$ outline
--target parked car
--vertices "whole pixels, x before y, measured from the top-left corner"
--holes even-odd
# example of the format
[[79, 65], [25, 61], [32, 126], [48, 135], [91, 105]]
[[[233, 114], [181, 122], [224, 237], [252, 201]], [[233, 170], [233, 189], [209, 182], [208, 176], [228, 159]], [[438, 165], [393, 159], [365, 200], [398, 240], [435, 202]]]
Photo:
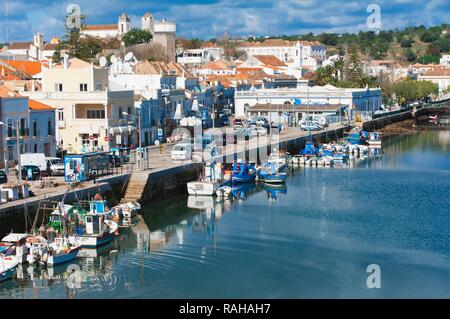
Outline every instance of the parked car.
[[256, 129], [258, 133], [258, 136], [263, 136], [267, 135], [267, 129], [261, 126], [258, 126]]
[[21, 171], [22, 179], [25, 180], [39, 180], [41, 176], [41, 171], [37, 165], [25, 165], [21, 167]]
[[219, 119], [219, 124], [222, 126], [227, 126], [231, 123], [230, 122], [227, 116], [226, 115], [222, 115]]
[[306, 131], [310, 130], [311, 131], [318, 131], [322, 130], [322, 128], [319, 124], [312, 122], [301, 122], [300, 127], [302, 130]]
[[58, 175], [64, 175], [64, 163], [62, 159], [54, 157], [48, 157], [46, 158], [47, 162], [47, 167], [50, 169], [49, 174], [53, 176]]
[[0, 170], [0, 184], [8, 183], [7, 182], [8, 180], [6, 172], [2, 170]]
[[192, 156], [192, 145], [188, 143], [179, 143], [174, 146], [171, 153], [171, 156], [173, 160], [190, 160]]

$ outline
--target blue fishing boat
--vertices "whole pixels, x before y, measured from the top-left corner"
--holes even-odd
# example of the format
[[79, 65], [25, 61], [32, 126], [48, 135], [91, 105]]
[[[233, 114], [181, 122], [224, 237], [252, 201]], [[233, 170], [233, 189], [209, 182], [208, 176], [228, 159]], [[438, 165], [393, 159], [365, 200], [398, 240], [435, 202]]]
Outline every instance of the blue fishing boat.
[[245, 163], [241, 162], [235, 162], [234, 164], [233, 162], [232, 178], [232, 182], [235, 183], [242, 183], [253, 182], [255, 179], [257, 175], [257, 170], [254, 164]]
[[275, 164], [270, 163], [266, 163], [261, 166], [261, 167], [258, 172], [258, 175], [260, 179], [266, 183], [272, 183], [276, 184], [283, 183], [286, 181], [287, 175], [286, 170], [286, 166], [279, 166]]
[[80, 246], [76, 246], [78, 247], [69, 248], [65, 251], [62, 251], [55, 255], [49, 255], [47, 261], [47, 265], [50, 266], [55, 266], [70, 262], [76, 259], [77, 255], [80, 250]]
[[369, 133], [366, 131], [361, 130], [357, 129], [353, 129], [353, 130], [348, 133], [348, 135], [343, 139], [347, 142], [352, 145], [357, 145], [364, 144], [369, 138]]
[[312, 141], [307, 141], [305, 145], [305, 148], [300, 151], [299, 154], [299, 155], [308, 157], [313, 156], [317, 156], [318, 154], [318, 149], [314, 144]]

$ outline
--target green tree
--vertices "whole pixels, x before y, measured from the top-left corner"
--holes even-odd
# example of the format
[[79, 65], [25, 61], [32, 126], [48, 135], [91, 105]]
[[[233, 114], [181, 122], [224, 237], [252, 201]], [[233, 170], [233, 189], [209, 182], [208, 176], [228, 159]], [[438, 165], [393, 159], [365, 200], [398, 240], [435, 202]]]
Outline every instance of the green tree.
[[150, 31], [133, 28], [128, 32], [124, 35], [122, 39], [126, 47], [132, 46], [137, 44], [148, 43], [152, 40], [152, 35]]
[[410, 39], [404, 38], [406, 39], [402, 39], [400, 43], [401, 47], [406, 48], [411, 48], [414, 41], [413, 41]]
[[412, 62], [416, 60], [417, 59], [417, 55], [416, 54], [411, 48], [407, 48], [404, 52], [404, 55], [406, 59], [408, 62]]
[[316, 84], [322, 86], [328, 84], [336, 84], [335, 71], [334, 67], [331, 65], [327, 65], [327, 66], [319, 68], [316, 70], [315, 81]]
[[394, 85], [394, 90], [397, 102], [401, 105], [405, 106], [415, 101], [428, 99], [430, 96], [437, 95], [439, 91], [439, 86], [433, 82], [427, 81], [415, 81], [410, 79], [406, 79], [399, 82]]
[[423, 64], [439, 64], [440, 60], [440, 56], [439, 55], [437, 56], [429, 54], [427, 54], [423, 56], [419, 58], [418, 57], [418, 61]]

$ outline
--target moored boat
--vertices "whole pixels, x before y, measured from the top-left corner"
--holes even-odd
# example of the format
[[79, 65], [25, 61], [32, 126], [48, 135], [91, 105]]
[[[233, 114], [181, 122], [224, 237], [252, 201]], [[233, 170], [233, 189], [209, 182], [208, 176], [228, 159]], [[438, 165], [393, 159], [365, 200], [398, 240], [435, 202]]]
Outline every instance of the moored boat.
[[0, 254], [0, 282], [2, 282], [12, 278], [19, 263], [19, 260], [14, 256], [1, 256]]
[[247, 163], [241, 162], [237, 162], [233, 163], [233, 167], [232, 180], [233, 183], [246, 183], [255, 181], [257, 174], [257, 170], [254, 164]]
[[104, 245], [110, 242], [115, 238], [115, 234], [118, 230], [118, 224], [111, 220], [107, 220], [105, 214], [95, 214], [89, 213], [83, 217], [83, 226], [78, 225], [76, 234], [69, 235], [69, 242], [73, 245], [81, 246], [83, 248], [92, 248]]
[[382, 133], [378, 132], [371, 132], [370, 135], [370, 137], [367, 142], [368, 142], [369, 146], [377, 146], [382, 144]]
[[258, 172], [258, 175], [260, 179], [266, 183], [283, 183], [285, 182], [287, 177], [286, 168], [288, 166], [283, 166], [285, 165], [280, 166], [276, 164], [270, 163], [264, 163], [260, 168]]
[[197, 181], [187, 183], [187, 189], [189, 195], [203, 195], [210, 196], [215, 194], [218, 188], [224, 184], [224, 176], [221, 163], [206, 163], [203, 169], [203, 173]]

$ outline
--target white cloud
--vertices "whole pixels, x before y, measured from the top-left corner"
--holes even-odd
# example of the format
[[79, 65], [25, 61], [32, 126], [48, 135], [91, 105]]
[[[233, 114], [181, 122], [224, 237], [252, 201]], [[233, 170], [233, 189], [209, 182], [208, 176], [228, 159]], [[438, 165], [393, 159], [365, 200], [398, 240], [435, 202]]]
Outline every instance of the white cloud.
[[140, 26], [140, 16], [148, 11], [153, 11], [156, 19], [167, 18], [177, 22], [179, 35], [190, 37], [214, 37], [226, 31], [234, 35], [245, 35], [294, 34], [312, 32], [357, 32], [361, 30], [367, 30], [366, 21], [368, 14], [366, 10], [368, 3], [380, 3], [382, 24], [385, 29], [399, 28], [409, 25], [432, 25], [450, 21], [448, 0], [415, 0], [411, 6], [411, 0], [375, 0], [356, 1], [334, 0], [256, 0], [252, 1], [240, 0], [221, 0], [207, 4], [193, 3], [187, 0], [183, 3], [155, 2], [140, 0], [133, 1], [125, 0], [36, 0], [28, 2], [24, 0], [9, 0], [9, 17], [5, 18], [6, 0], [0, 0], [0, 42], [6, 41], [6, 27], [8, 21], [9, 39], [20, 40], [31, 39], [33, 33], [39, 31], [44, 32], [47, 39], [53, 35], [62, 35], [64, 31], [65, 8], [71, 3], [79, 4], [89, 23], [116, 23], [119, 16], [124, 9], [131, 16], [133, 26]]

